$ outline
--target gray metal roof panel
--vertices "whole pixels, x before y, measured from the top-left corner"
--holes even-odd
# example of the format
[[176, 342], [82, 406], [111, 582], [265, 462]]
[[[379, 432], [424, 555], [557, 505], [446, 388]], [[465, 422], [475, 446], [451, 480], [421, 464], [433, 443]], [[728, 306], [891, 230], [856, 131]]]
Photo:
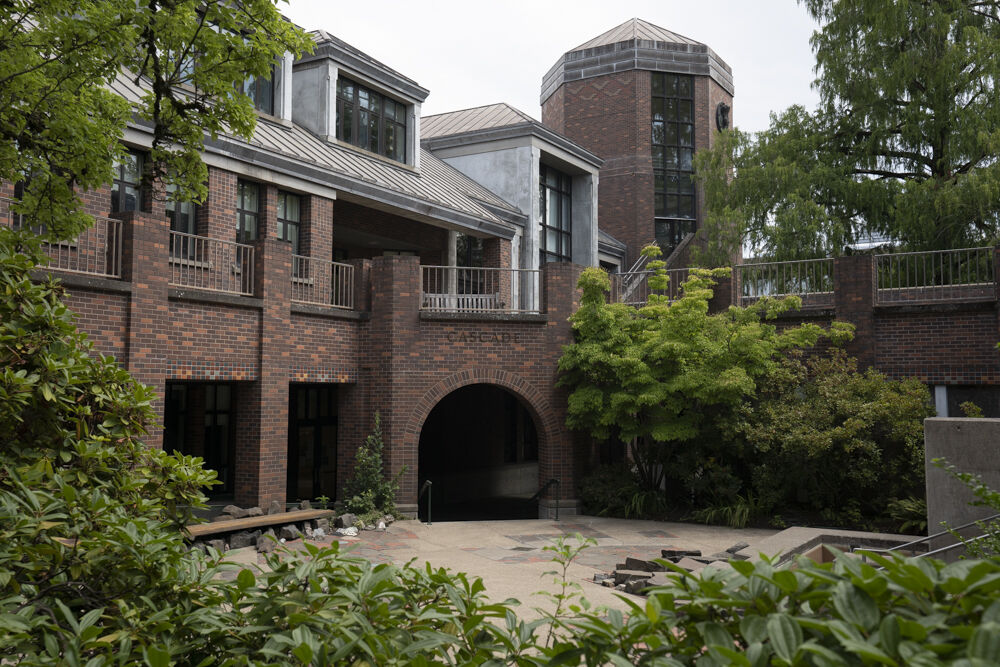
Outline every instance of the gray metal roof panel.
[[639, 40], [703, 46], [701, 43], [638, 18], [633, 18], [570, 50], [570, 52], [580, 51], [596, 47], [632, 40]]
[[499, 103], [484, 106], [421, 117], [421, 138], [426, 139], [480, 130], [539, 122], [527, 114], [505, 103]]
[[[227, 135], [224, 142], [289, 158], [304, 165], [314, 165], [330, 172], [331, 176], [339, 176], [370, 184], [384, 190], [470, 216], [505, 225], [509, 224], [479, 202], [484, 202], [495, 208], [505, 210], [515, 217], [523, 215], [509, 203], [437, 158], [428, 150], [421, 149], [421, 171], [395, 165], [387, 161], [348, 146], [325, 142], [299, 126], [279, 124], [262, 119], [258, 122], [254, 135], [249, 142]], [[119, 76], [111, 88], [133, 104], [139, 103], [144, 93], [142, 87], [124, 76]], [[244, 150], [234, 158], [245, 161], [248, 154]], [[331, 187], [341, 187], [333, 183], [336, 179], [331, 178]]]

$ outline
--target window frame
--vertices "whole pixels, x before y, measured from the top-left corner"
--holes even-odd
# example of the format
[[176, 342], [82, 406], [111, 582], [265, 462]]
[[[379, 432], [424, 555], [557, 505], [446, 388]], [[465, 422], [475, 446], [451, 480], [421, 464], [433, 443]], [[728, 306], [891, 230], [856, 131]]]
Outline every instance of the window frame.
[[237, 84], [237, 90], [251, 99], [255, 110], [271, 116], [275, 116], [277, 82], [279, 69], [275, 64], [271, 64], [271, 77], [260, 77], [249, 75]]
[[697, 194], [694, 180], [693, 155], [695, 150], [694, 79], [693, 75], [661, 72], [653, 72], [651, 76], [651, 103], [650, 122], [651, 156], [653, 175], [654, 236], [663, 251], [669, 254], [683, 236], [696, 228], [697, 210]]
[[[236, 205], [237, 224], [236, 231], [236, 242], [248, 245], [259, 239], [263, 189], [260, 183], [239, 178], [237, 182]], [[256, 196], [256, 209], [244, 208], [244, 189], [253, 186]], [[248, 234], [246, 221], [251, 217], [253, 218], [253, 235]]]
[[[136, 159], [136, 168], [137, 180], [134, 182], [126, 180], [125, 166], [126, 160], [116, 160], [114, 165], [115, 173], [111, 183], [110, 212], [117, 213], [136, 211], [142, 212], [146, 210], [144, 205], [145, 195], [143, 183], [143, 176], [147, 159], [147, 153], [139, 149], [128, 147], [125, 152]], [[135, 191], [135, 208], [122, 207], [122, 200], [121, 193], [123, 188], [127, 189], [131, 186]]]
[[[540, 204], [539, 217], [540, 229], [539, 250], [540, 264], [551, 262], [572, 262], [572, 176], [545, 164], [540, 164], [539, 191]], [[552, 194], [554, 194], [557, 207], [555, 224], [549, 224], [549, 204]], [[556, 248], [549, 248], [549, 232], [556, 234]], [[551, 185], [547, 182], [550, 174], [554, 176], [555, 183]]]
[[[401, 163], [408, 163], [407, 136], [408, 104], [378, 92], [349, 77], [338, 76], [336, 87], [336, 126], [335, 135], [337, 140]], [[385, 145], [390, 130], [393, 137], [392, 147]], [[362, 117], [367, 118], [366, 128], [362, 128]], [[372, 128], [376, 131], [377, 137], [372, 138]], [[362, 103], [363, 98], [368, 100], [364, 107]], [[392, 108], [392, 114], [387, 113]]]

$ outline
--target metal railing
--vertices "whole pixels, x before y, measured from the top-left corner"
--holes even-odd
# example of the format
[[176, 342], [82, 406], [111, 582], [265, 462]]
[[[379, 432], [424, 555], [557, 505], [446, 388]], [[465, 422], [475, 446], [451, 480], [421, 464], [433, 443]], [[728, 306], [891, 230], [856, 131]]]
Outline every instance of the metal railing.
[[994, 300], [996, 296], [996, 279], [994, 271], [994, 249], [990, 247], [952, 250], [875, 255], [876, 293], [876, 303], [916, 303], [932, 301], [971, 300]]
[[540, 312], [538, 300], [540, 270], [487, 267], [421, 266], [421, 299], [420, 306], [422, 310], [444, 312], [485, 312], [536, 313]]
[[554, 486], [556, 487], [555, 502], [555, 520], [560, 521], [559, 516], [560, 506], [559, 501], [561, 493], [561, 481], [555, 478], [551, 478], [529, 499], [525, 502], [529, 504], [539, 502], [543, 495], [546, 495], [549, 489]]
[[647, 303], [650, 294], [665, 295], [671, 301], [678, 299], [681, 294], [681, 285], [687, 280], [690, 269], [686, 268], [667, 270], [668, 286], [666, 290], [651, 290], [648, 283], [648, 278], [655, 273], [649, 270], [619, 273], [609, 275], [611, 286], [609, 297], [609, 303], [623, 303], [634, 306], [641, 306]]
[[428, 526], [432, 525], [432, 492], [433, 482], [429, 479], [424, 481], [418, 494], [418, 502], [426, 493], [427, 497], [427, 524]]
[[295, 302], [332, 306], [337, 308], [352, 309], [354, 305], [354, 266], [306, 256], [293, 255], [291, 274], [291, 300]]
[[915, 554], [916, 558], [939, 555], [983, 540], [989, 537], [989, 532], [980, 535], [964, 539], [957, 536], [957, 532], [975, 526], [981, 527], [986, 524], [1000, 520], [1000, 514], [994, 514], [981, 519], [977, 519], [955, 527], [949, 527], [945, 530], [904, 543], [898, 544], [892, 547], [880, 549], [876, 548], [851, 547], [851, 552], [860, 552], [883, 553], [897, 552], [914, 553], [919, 544], [926, 550], [931, 541], [948, 536], [954, 537], [957, 541], [951, 544], [933, 549], [923, 551]]
[[[59, 271], [114, 278], [122, 278], [122, 222], [116, 219], [94, 216], [94, 224], [82, 232], [75, 240], [44, 243], [43, 248], [50, 261], [46, 268]], [[6, 198], [0, 198], [0, 224], [14, 228], [31, 227], [30, 221], [25, 216], [11, 212], [11, 205], [17, 201]], [[36, 232], [41, 233], [43, 229], [37, 227]]]
[[170, 231], [169, 282], [171, 286], [252, 296], [254, 288], [254, 247], [247, 245], [206, 237]]
[[802, 297], [802, 307], [828, 307], [834, 305], [834, 260], [830, 258], [819, 259], [764, 263], [741, 264], [734, 267], [739, 288], [739, 306], [747, 305], [763, 297], [781, 297], [793, 295]]

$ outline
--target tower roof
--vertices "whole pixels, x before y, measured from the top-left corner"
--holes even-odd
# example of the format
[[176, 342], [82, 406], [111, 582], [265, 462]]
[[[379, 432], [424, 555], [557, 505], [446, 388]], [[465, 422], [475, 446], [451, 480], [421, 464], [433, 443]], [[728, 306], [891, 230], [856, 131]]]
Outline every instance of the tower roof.
[[633, 18], [572, 49], [571, 52], [633, 40], [639, 40], [704, 46], [703, 44], [684, 36], [661, 27], [639, 18]]
[[632, 70], [642, 70], [708, 76], [731, 95], [733, 91], [732, 69], [707, 45], [638, 18], [633, 18], [565, 52], [542, 79], [541, 100], [542, 104], [564, 83]]

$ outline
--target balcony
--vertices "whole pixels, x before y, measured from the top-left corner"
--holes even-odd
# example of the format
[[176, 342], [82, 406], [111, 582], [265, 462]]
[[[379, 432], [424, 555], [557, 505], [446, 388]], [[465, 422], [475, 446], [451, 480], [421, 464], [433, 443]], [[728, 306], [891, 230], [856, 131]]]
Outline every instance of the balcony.
[[[47, 269], [86, 275], [118, 279], [122, 278], [122, 222], [111, 218], [95, 216], [93, 225], [84, 231], [74, 240], [43, 244], [43, 250], [49, 258]], [[11, 211], [11, 205], [16, 201], [0, 197], [0, 225], [18, 228], [30, 224], [24, 217]]]
[[254, 291], [254, 248], [248, 245], [184, 233], [170, 231], [169, 282], [171, 287], [190, 288], [252, 297]]
[[297, 255], [293, 255], [291, 277], [291, 301], [299, 303], [328, 306], [344, 309], [354, 309], [354, 267], [351, 265]]
[[421, 294], [420, 307], [423, 311], [454, 313], [539, 313], [539, 270], [485, 267], [421, 266]]

